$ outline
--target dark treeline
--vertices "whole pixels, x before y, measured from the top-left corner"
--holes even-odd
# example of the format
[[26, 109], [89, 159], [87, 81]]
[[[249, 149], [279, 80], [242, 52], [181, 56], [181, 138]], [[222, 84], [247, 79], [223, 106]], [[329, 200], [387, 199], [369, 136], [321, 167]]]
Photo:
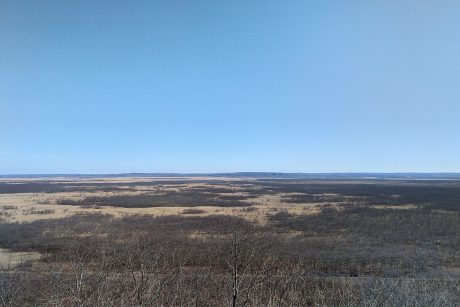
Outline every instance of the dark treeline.
[[94, 196], [86, 197], [82, 200], [64, 199], [58, 200], [58, 204], [65, 205], [105, 206], [128, 207], [135, 207], [139, 208], [148, 207], [161, 207], [184, 206], [190, 207], [199, 206], [208, 206], [231, 207], [249, 206], [250, 203], [240, 201], [248, 197], [238, 196], [240, 197], [222, 196], [220, 194], [200, 192], [188, 189], [180, 192], [167, 192], [159, 194], [146, 193], [138, 194], [127, 194], [104, 196]]
[[460, 181], [372, 181], [360, 182], [346, 181], [338, 183], [335, 181], [318, 181], [314, 182], [308, 181], [303, 182], [298, 180], [272, 181], [265, 180], [257, 183], [266, 193], [302, 193], [305, 195], [292, 195], [284, 197], [286, 201], [296, 203], [307, 202], [322, 202], [333, 201], [344, 202], [352, 200], [358, 200], [363, 203], [368, 204], [378, 204], [399, 205], [403, 204], [426, 205], [445, 207], [446, 209], [459, 210], [460, 198]]

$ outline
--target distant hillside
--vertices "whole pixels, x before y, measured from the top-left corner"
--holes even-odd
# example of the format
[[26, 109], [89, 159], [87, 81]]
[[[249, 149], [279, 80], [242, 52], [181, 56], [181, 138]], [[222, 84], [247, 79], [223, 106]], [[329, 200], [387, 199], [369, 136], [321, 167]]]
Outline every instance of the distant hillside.
[[110, 174], [18, 174], [0, 175], [0, 178], [26, 178], [49, 177], [77, 177], [86, 178], [109, 177], [216, 177], [239, 178], [274, 178], [297, 179], [402, 179], [416, 179], [421, 180], [425, 179], [438, 180], [460, 180], [460, 173], [374, 173], [293, 173], [271, 172], [235, 172], [233, 173], [132, 173]]

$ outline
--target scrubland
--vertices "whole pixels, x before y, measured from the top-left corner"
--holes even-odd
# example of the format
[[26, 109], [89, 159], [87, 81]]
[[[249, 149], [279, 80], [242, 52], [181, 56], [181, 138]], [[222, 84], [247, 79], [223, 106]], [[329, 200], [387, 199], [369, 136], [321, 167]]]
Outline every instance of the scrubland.
[[221, 178], [64, 178], [0, 179], [0, 306], [339, 306], [460, 306], [460, 180], [332, 180]]

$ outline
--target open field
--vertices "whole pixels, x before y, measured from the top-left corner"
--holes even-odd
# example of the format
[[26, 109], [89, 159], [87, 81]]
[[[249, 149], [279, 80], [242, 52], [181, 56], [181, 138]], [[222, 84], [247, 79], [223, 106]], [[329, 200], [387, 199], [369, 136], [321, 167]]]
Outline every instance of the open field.
[[0, 178], [0, 306], [53, 305], [108, 306], [192, 305], [199, 306], [235, 305], [260, 306], [452, 306], [460, 304], [460, 180], [301, 179], [202, 177], [128, 177], [86, 178], [82, 177], [30, 178]]

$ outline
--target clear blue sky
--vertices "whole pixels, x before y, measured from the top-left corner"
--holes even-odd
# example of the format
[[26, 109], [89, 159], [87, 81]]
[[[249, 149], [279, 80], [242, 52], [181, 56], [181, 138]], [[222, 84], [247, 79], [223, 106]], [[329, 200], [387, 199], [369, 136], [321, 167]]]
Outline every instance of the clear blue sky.
[[198, 1], [68, 1], [0, 0], [0, 173], [220, 172], [225, 171], [355, 172], [432, 171], [460, 171], [460, 0], [291, 1]]

